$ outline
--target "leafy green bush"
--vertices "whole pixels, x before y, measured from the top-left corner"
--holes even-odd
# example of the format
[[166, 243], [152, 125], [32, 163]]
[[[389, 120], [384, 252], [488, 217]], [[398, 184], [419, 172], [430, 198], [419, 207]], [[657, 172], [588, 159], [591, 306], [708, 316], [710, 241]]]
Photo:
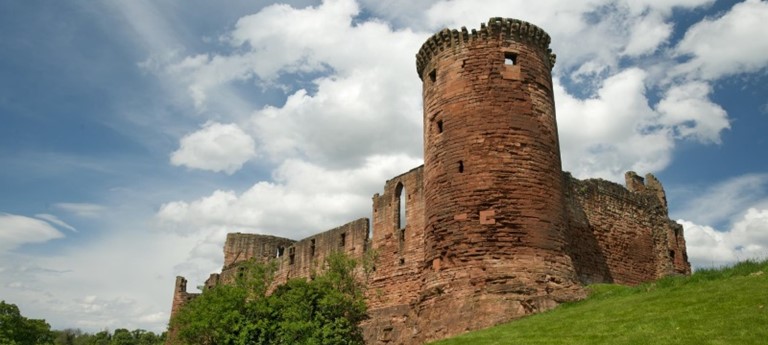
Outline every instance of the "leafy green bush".
[[278, 287], [271, 294], [267, 293], [274, 271], [274, 265], [247, 264], [235, 284], [218, 286], [205, 292], [183, 307], [173, 319], [170, 326], [177, 331], [177, 341], [183, 344], [222, 345], [271, 345], [275, 344], [320, 345], [363, 345], [362, 334], [357, 324], [366, 317], [366, 308], [362, 286], [355, 275], [357, 262], [339, 253], [327, 257], [324, 271], [311, 280], [293, 279]]

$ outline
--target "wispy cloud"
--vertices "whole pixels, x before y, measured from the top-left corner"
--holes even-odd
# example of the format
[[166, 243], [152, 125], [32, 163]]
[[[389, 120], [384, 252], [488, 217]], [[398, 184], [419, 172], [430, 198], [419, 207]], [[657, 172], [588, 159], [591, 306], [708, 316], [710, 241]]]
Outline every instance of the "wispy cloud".
[[88, 203], [55, 203], [54, 207], [71, 213], [81, 217], [85, 217], [92, 218], [97, 217], [103, 213], [106, 209], [106, 207], [101, 205]]
[[34, 217], [48, 221], [48, 222], [58, 226], [69, 230], [74, 232], [78, 232], [77, 229], [63, 221], [57, 217], [53, 215], [49, 214], [36, 214]]
[[19, 215], [4, 213], [0, 213], [0, 252], [7, 250], [13, 249], [23, 244], [30, 243], [38, 243], [45, 242], [50, 240], [64, 237], [64, 235], [48, 223], [44, 221], [37, 219]]

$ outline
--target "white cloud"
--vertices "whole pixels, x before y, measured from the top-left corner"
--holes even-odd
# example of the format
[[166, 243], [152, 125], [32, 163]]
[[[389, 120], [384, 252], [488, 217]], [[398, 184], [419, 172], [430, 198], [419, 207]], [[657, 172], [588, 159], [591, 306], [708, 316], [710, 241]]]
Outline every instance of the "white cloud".
[[[298, 239], [342, 224], [359, 217], [370, 217], [371, 210], [370, 197], [381, 189], [385, 180], [420, 164], [420, 161], [406, 156], [376, 156], [368, 159], [362, 167], [334, 171], [301, 160], [286, 160], [274, 173], [274, 182], [259, 182], [243, 193], [218, 190], [206, 197], [189, 202], [177, 201], [163, 204], [156, 216], [163, 227], [183, 234], [225, 229], [227, 233], [241, 231], [268, 234]], [[222, 230], [220, 236], [209, 239], [215, 242], [218, 253], [225, 234]]]
[[568, 94], [559, 83], [555, 89], [555, 95], [564, 169], [581, 178], [590, 177], [600, 177], [616, 181], [620, 180], [626, 170], [645, 171], [655, 171], [663, 169], [669, 162], [674, 143], [667, 127], [659, 126], [658, 116], [648, 104], [645, 94], [645, 83], [646, 73], [639, 69], [628, 69], [606, 79], [598, 91], [596, 97], [584, 100], [578, 99]]
[[[396, 77], [377, 67], [370, 71], [357, 71], [348, 77], [336, 78], [324, 78], [317, 80], [318, 90], [313, 97], [301, 89], [289, 97], [283, 107], [267, 107], [254, 113], [253, 128], [263, 149], [275, 160], [293, 157], [300, 157], [329, 166], [346, 167], [358, 166], [369, 156], [375, 154], [389, 154], [402, 152], [414, 157], [421, 157], [421, 115], [419, 109], [419, 94], [416, 82], [403, 82], [401, 77]], [[407, 74], [418, 80], [410, 69]]]
[[674, 212], [675, 217], [693, 221], [699, 224], [719, 224], [725, 222], [735, 223], [737, 219], [743, 216], [743, 212], [749, 208], [768, 208], [768, 200], [765, 196], [768, 185], [768, 174], [750, 174], [732, 178], [699, 191], [697, 196], [690, 198]]
[[630, 56], [640, 56], [653, 53], [658, 49], [660, 45], [668, 39], [672, 31], [672, 24], [667, 22], [663, 16], [659, 13], [650, 12], [649, 14], [636, 19], [630, 30], [629, 39], [627, 44], [624, 48], [622, 54]]
[[[219, 269], [223, 260], [222, 247], [218, 248], [217, 261], [207, 262], [190, 257], [190, 248], [203, 239], [199, 236], [180, 237], [172, 234], [151, 231], [139, 221], [127, 221], [122, 224], [114, 224], [115, 230], [95, 241], [84, 242], [76, 246], [64, 248], [48, 255], [29, 256], [22, 254], [6, 255], [0, 254], [0, 296], [9, 301], [14, 301], [29, 317], [44, 318], [56, 329], [80, 328], [91, 332], [106, 328], [148, 329], [157, 332], [164, 332], [168, 319], [173, 291], [174, 277], [179, 274], [192, 276], [193, 280], [206, 278], [209, 273]], [[178, 263], [190, 263], [184, 267]], [[194, 291], [194, 285], [190, 285], [190, 291]]]
[[763, 259], [768, 258], [768, 209], [749, 208], [745, 214], [726, 231], [719, 231], [709, 226], [702, 226], [686, 220], [678, 220], [684, 227], [688, 254], [690, 262], [696, 267], [706, 267], [719, 266], [749, 259]]
[[88, 218], [92, 218], [100, 216], [106, 209], [106, 207], [97, 204], [87, 203], [56, 203], [53, 207], [69, 212], [78, 216]]
[[710, 80], [738, 73], [754, 72], [765, 68], [768, 64], [768, 34], [768, 26], [764, 24], [768, 21], [768, 2], [756, 0], [747, 0], [736, 5], [721, 17], [713, 19], [706, 19], [692, 26], [686, 33], [683, 39], [676, 47], [676, 54], [683, 56], [690, 56], [691, 60], [676, 68], [676, 74], [683, 74], [686, 78], [699, 77]]
[[766, 192], [768, 185], [768, 174], [750, 174], [732, 178], [704, 189], [696, 189], [698, 196], [690, 197], [682, 207], [674, 212], [674, 216], [683, 219], [679, 221], [684, 227], [686, 242], [691, 263], [699, 267], [718, 266], [752, 258], [760, 259], [768, 257], [768, 198]]
[[[428, 35], [407, 30], [395, 31], [385, 23], [376, 21], [352, 22], [359, 11], [357, 4], [350, 0], [324, 1], [320, 6], [297, 9], [284, 5], [271, 5], [254, 14], [240, 18], [232, 31], [223, 37], [233, 48], [232, 54], [206, 54], [191, 56], [174, 65], [168, 66], [168, 71], [183, 80], [199, 107], [204, 107], [209, 94], [219, 86], [237, 81], [248, 80], [269, 84], [281, 75], [290, 74], [292, 79], [301, 80], [308, 73], [323, 74], [309, 81], [314, 90], [300, 89], [292, 92], [282, 106], [268, 105], [251, 114], [251, 126], [243, 128], [258, 140], [259, 147], [278, 163], [281, 159], [298, 157], [323, 164], [348, 167], [361, 164], [369, 155], [405, 152], [418, 157], [421, 153], [420, 127], [422, 121], [420, 111], [420, 83], [414, 71], [413, 54]], [[292, 25], [285, 26], [285, 20], [290, 20]]]
[[180, 141], [180, 148], [171, 154], [171, 164], [178, 166], [185, 166], [191, 168], [221, 172], [231, 174], [240, 169], [244, 163], [256, 156], [255, 143], [251, 137], [234, 124], [222, 124], [214, 122], [206, 122], [199, 131], [184, 136]]
[[63, 221], [57, 217], [53, 215], [49, 214], [37, 214], [33, 217], [40, 219], [42, 219], [48, 222], [63, 228], [65, 228], [69, 230], [74, 232], [78, 232], [77, 229]]
[[657, 106], [657, 110], [662, 114], [661, 123], [674, 128], [676, 135], [682, 138], [692, 138], [704, 143], [721, 143], [720, 134], [723, 130], [731, 128], [729, 122], [726, 111], [708, 98], [712, 88], [704, 82], [690, 82], [685, 84], [671, 87]]
[[46, 222], [38, 219], [17, 215], [5, 213], [0, 213], [0, 252], [13, 249], [23, 244], [30, 243], [40, 243], [55, 239], [64, 237], [63, 234]]

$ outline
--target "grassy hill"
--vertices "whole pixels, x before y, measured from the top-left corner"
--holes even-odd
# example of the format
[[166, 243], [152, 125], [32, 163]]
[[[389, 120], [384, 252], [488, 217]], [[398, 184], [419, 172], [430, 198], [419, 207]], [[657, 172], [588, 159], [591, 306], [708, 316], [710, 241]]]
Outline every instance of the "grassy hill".
[[668, 277], [655, 282], [633, 287], [603, 284], [590, 286], [591, 294], [587, 300], [562, 305], [554, 310], [488, 329], [469, 333], [453, 338], [433, 343], [431, 345], [560, 344], [576, 345], [583, 344], [696, 344], [768, 344], [768, 259], [760, 262], [752, 261], [743, 262], [728, 268], [699, 270], [690, 277]]

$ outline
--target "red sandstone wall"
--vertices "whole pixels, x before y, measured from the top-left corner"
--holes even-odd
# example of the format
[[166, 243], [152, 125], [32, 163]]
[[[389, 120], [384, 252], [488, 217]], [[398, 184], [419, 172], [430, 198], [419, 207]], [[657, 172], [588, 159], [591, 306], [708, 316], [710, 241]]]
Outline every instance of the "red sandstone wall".
[[362, 218], [341, 226], [298, 241], [286, 249], [285, 254], [278, 259], [278, 270], [275, 277], [275, 284], [281, 284], [292, 278], [309, 278], [312, 273], [320, 271], [326, 257], [331, 253], [340, 251], [355, 259], [361, 260], [365, 252], [368, 240], [369, 228], [369, 219]]
[[225, 269], [237, 263], [251, 259], [255, 259], [259, 262], [265, 262], [278, 256], [278, 254], [294, 243], [294, 240], [273, 236], [256, 234], [228, 233], [224, 248], [224, 267]]
[[[405, 331], [408, 323], [412, 305], [417, 301], [421, 287], [421, 272], [424, 265], [424, 210], [423, 187], [423, 167], [418, 167], [406, 173], [388, 180], [385, 185], [383, 194], [373, 195], [373, 230], [372, 251], [376, 258], [375, 269], [368, 282], [368, 303], [371, 320], [364, 325], [365, 335], [369, 343], [398, 341], [409, 336]], [[405, 199], [405, 227], [399, 227], [400, 205], [400, 198]]]
[[[173, 296], [171, 314], [170, 318], [172, 319], [179, 311], [184, 305], [196, 297], [200, 295], [199, 293], [187, 293], [187, 280], [181, 276], [177, 276], [175, 282], [174, 292]], [[166, 340], [166, 344], [174, 344], [177, 338], [176, 330], [170, 327]]]
[[[493, 18], [477, 32], [445, 30], [428, 39], [417, 56], [417, 69], [423, 81], [425, 158], [424, 175], [425, 205], [425, 283], [417, 312], [420, 316], [421, 339], [434, 339], [489, 326], [531, 313], [552, 308], [560, 302], [578, 298], [584, 294], [578, 286], [570, 258], [565, 253], [565, 216], [563, 208], [563, 185], [550, 71], [553, 63], [547, 34], [533, 25], [519, 21]], [[512, 65], [505, 64], [505, 57], [515, 61]]]
[[642, 179], [632, 173], [627, 175], [628, 189], [608, 181], [596, 179], [581, 181], [566, 174], [566, 206], [569, 221], [568, 252], [574, 263], [578, 276], [582, 283], [612, 282], [622, 284], [635, 284], [659, 278], [671, 274], [690, 274], [681, 226], [668, 218], [663, 188], [654, 177], [646, 187]]

